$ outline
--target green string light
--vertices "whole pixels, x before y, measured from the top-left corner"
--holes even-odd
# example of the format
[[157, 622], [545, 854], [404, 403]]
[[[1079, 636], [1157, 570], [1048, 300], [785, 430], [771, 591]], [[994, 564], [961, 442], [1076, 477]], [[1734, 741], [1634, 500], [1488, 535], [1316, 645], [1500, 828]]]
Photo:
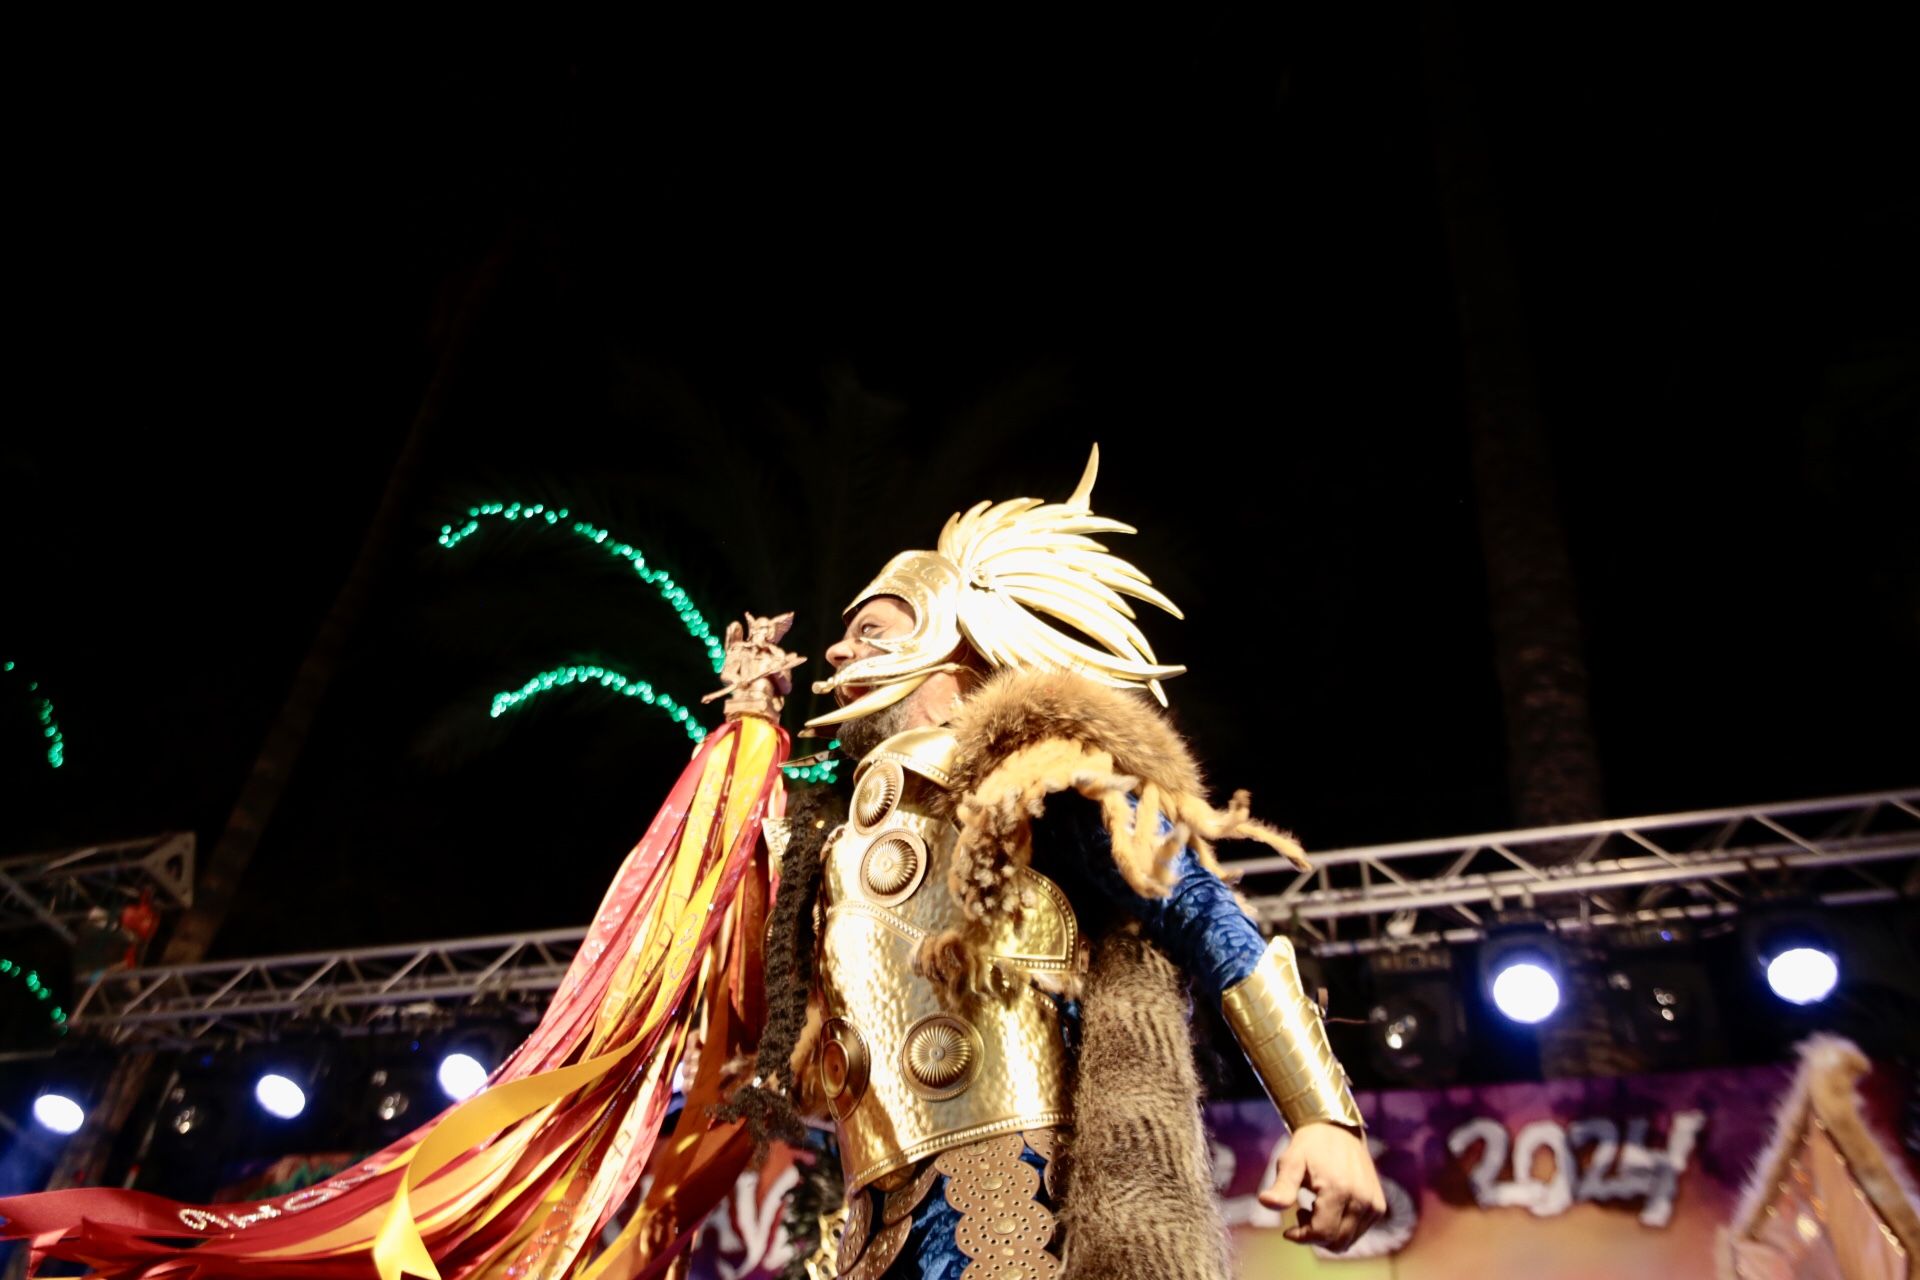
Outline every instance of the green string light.
[[[437, 540], [443, 548], [453, 549], [479, 530], [483, 520], [495, 518], [512, 522], [530, 522], [567, 531], [601, 548], [629, 565], [644, 582], [655, 587], [693, 637], [702, 642], [716, 675], [724, 664], [724, 649], [705, 616], [666, 571], [651, 567], [638, 547], [613, 538], [610, 532], [585, 521], [573, 520], [567, 508], [550, 508], [541, 503], [486, 503], [469, 508], [464, 523], [443, 525]], [[692, 718], [689, 709], [645, 680], [635, 679], [601, 666], [581, 664], [556, 668], [538, 673], [516, 689], [494, 694], [489, 715], [495, 719], [542, 694], [573, 685], [593, 683], [664, 710], [698, 744], [710, 731]], [[833, 782], [839, 761], [833, 758], [810, 765], [781, 767], [787, 777], [802, 782]]]
[[[818, 782], [831, 783], [835, 781], [837, 776], [835, 771], [841, 762], [836, 756], [812, 764], [797, 766], [791, 765], [783, 766], [783, 772], [787, 777], [796, 781], [814, 783]], [[829, 751], [837, 749], [841, 746], [839, 739], [833, 739], [828, 746]]]
[[7, 958], [0, 957], [0, 976], [9, 976], [23, 983], [33, 1000], [49, 1004], [48, 1017], [58, 1033], [64, 1035], [68, 1029], [68, 1015], [61, 1006], [53, 1002], [52, 993], [36, 971]]
[[584, 521], [572, 520], [566, 508], [548, 508], [544, 504], [490, 503], [468, 508], [465, 523], [443, 525], [438, 538], [439, 545], [451, 550], [476, 532], [484, 519], [496, 518], [512, 522], [524, 521], [565, 530], [597, 546], [626, 563], [645, 582], [656, 588], [692, 636], [703, 644], [715, 673], [721, 670], [725, 651], [707, 619], [666, 571], [651, 567], [638, 547], [613, 538], [609, 532]]
[[541, 672], [528, 680], [517, 689], [494, 694], [489, 715], [494, 719], [525, 704], [541, 694], [578, 684], [597, 683], [610, 690], [657, 707], [682, 727], [692, 741], [697, 743], [704, 740], [708, 730], [692, 718], [688, 708], [647, 681], [632, 678], [599, 665], [571, 665]]
[[[600, 665], [575, 664], [540, 672], [515, 689], [494, 694], [489, 715], [496, 719], [545, 693], [571, 686], [596, 683], [602, 687], [659, 709], [679, 724], [692, 742], [701, 743], [710, 731], [693, 718], [687, 707], [646, 680], [636, 679]], [[814, 764], [799, 766], [782, 766], [783, 773], [792, 780], [807, 782], [833, 782], [838, 759], [829, 759]], [[830, 749], [840, 746], [837, 739], [830, 744]]]
[[[29, 692], [37, 695], [35, 713], [41, 727], [42, 737], [47, 740], [46, 756], [49, 766], [56, 770], [64, 765], [64, 737], [55, 719], [54, 706], [47, 697], [39, 694], [39, 681], [28, 681], [27, 686]], [[4, 663], [4, 672], [16, 671], [16, 662], [7, 659]]]

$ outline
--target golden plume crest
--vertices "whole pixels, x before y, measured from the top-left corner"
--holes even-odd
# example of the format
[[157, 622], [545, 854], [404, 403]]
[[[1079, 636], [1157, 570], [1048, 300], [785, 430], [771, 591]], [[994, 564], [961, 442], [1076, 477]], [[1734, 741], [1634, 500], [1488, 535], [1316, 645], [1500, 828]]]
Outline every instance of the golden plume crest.
[[1091, 513], [1090, 498], [1100, 459], [1096, 444], [1081, 480], [1067, 500], [1051, 504], [1032, 498], [980, 503], [949, 518], [934, 551], [910, 551], [894, 558], [850, 604], [848, 614], [877, 595], [899, 596], [912, 608], [916, 625], [907, 635], [870, 642], [882, 652], [850, 663], [814, 687], [818, 693], [863, 689], [849, 704], [808, 723], [820, 727], [866, 716], [910, 696], [931, 674], [952, 668], [955, 651], [963, 640], [992, 668], [1067, 669], [1113, 687], [1149, 689], [1164, 706], [1166, 699], [1160, 682], [1186, 669], [1158, 663], [1128, 600], [1143, 601], [1180, 618], [1180, 611], [1133, 565], [1109, 552], [1093, 535], [1136, 532], [1132, 526]]

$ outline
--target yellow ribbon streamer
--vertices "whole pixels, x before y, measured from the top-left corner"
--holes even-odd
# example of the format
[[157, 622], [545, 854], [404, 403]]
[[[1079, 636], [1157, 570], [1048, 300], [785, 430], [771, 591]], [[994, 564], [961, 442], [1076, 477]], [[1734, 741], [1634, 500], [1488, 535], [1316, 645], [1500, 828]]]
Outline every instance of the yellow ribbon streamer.
[[723, 850], [730, 851], [757, 802], [777, 743], [777, 731], [768, 723], [749, 717], [737, 723], [738, 749], [732, 770], [735, 779], [752, 781], [731, 791], [725, 815], [716, 814], [730, 754], [717, 744], [709, 756], [675, 856], [663, 909], [650, 915], [642, 957], [625, 976], [641, 975], [640, 980], [624, 982], [616, 1008], [631, 993], [653, 987], [653, 998], [641, 1023], [621, 1047], [562, 1068], [493, 1086], [445, 1113], [423, 1141], [400, 1158], [406, 1169], [372, 1245], [373, 1260], [381, 1280], [402, 1280], [407, 1273], [428, 1280], [442, 1280], [411, 1209], [412, 1192], [458, 1156], [617, 1068], [647, 1040], [671, 1007], [680, 981], [695, 957], [696, 946], [729, 861], [723, 856], [701, 877], [699, 866], [714, 819], [721, 818]]

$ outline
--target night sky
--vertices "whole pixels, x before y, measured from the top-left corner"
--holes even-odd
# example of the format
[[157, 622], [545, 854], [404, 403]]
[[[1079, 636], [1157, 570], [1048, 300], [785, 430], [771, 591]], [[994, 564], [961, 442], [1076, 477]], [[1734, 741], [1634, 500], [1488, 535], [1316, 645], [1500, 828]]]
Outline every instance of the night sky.
[[[501, 276], [450, 383], [365, 614], [215, 952], [236, 955], [582, 924], [688, 752], [679, 731], [633, 700], [575, 690], [490, 721], [489, 696], [561, 661], [599, 660], [693, 701], [715, 682], [669, 609], [604, 555], [546, 531], [490, 527], [449, 553], [434, 538], [476, 501], [560, 504], [641, 547], [714, 617], [792, 607], [812, 653], [837, 632], [839, 606], [894, 551], [929, 546], [948, 513], [983, 497], [1065, 496], [1096, 439], [1105, 458], [1094, 509], [1140, 527], [1117, 542], [1187, 613], [1145, 623], [1162, 657], [1191, 667], [1169, 693], [1212, 777], [1318, 848], [1494, 830], [1513, 822], [1464, 410], [1461, 333], [1438, 201], [1420, 10], [1192, 6], [1151, 22], [869, 29], [648, 28], [616, 38], [413, 41], [340, 32], [267, 39], [243, 57], [180, 30], [47, 45], [33, 56], [13, 186], [14, 393], [3, 453], [8, 584], [0, 647], [55, 700], [69, 763], [49, 773], [20, 683], [6, 686], [4, 853], [190, 828], [211, 848], [275, 710], [358, 551], [478, 263], [496, 254]], [[1920, 775], [1919, 208], [1908, 134], [1920, 97], [1889, 31], [1740, 27], [1655, 7], [1556, 18], [1510, 4], [1468, 13], [1462, 32], [1522, 296], [1581, 610], [1608, 813], [1619, 816], [1914, 785]]]

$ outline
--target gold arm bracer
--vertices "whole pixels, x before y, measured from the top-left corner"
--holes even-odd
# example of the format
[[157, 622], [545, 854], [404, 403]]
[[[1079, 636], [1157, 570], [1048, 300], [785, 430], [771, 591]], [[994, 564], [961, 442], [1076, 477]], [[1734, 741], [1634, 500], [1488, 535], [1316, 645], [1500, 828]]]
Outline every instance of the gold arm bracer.
[[1278, 936], [1272, 940], [1253, 973], [1223, 993], [1222, 1008], [1226, 1021], [1287, 1124], [1294, 1130], [1313, 1122], [1331, 1122], [1359, 1129], [1365, 1127], [1344, 1072], [1331, 1049], [1320, 1010], [1304, 989], [1292, 943]]

